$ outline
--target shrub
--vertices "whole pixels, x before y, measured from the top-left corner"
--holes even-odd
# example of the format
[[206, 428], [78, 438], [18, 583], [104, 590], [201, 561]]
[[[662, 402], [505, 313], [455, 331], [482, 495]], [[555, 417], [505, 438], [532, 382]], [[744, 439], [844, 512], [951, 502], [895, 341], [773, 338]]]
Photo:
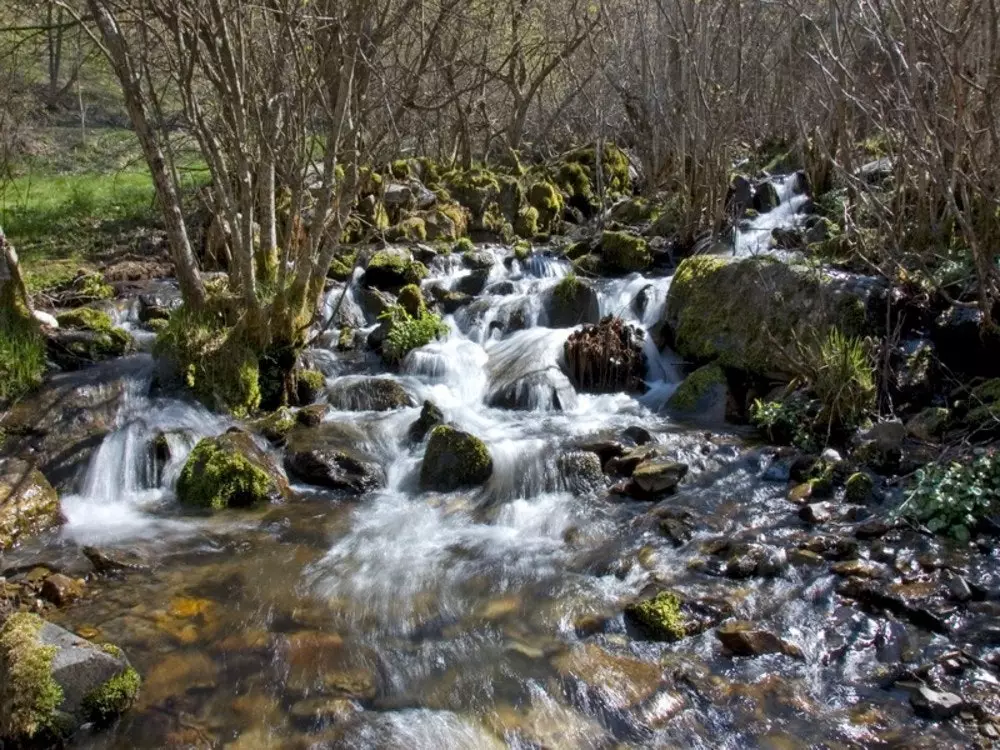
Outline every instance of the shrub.
[[793, 394], [787, 398], [779, 401], [765, 401], [757, 398], [750, 407], [750, 422], [765, 434], [771, 442], [794, 445], [806, 451], [816, 450], [820, 443], [814, 431], [815, 418], [818, 411], [818, 401], [805, 398], [800, 394]]
[[390, 364], [397, 364], [412, 350], [425, 345], [446, 333], [448, 329], [439, 316], [423, 308], [418, 316], [412, 316], [400, 305], [394, 305], [381, 314], [380, 319], [389, 321], [389, 329], [382, 348], [382, 356]]
[[900, 513], [926, 525], [931, 531], [945, 533], [961, 541], [968, 540], [971, 532], [981, 519], [996, 511], [1000, 505], [1000, 453], [990, 451], [969, 461], [929, 465], [917, 470], [915, 477], [915, 484], [900, 509]]

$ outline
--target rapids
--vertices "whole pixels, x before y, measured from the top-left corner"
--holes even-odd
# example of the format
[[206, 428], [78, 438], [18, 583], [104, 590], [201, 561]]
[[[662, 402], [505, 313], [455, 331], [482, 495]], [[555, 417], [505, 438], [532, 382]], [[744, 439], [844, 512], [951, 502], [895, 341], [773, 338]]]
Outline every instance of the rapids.
[[[75, 492], [62, 498], [67, 523], [60, 533], [13, 553], [7, 563], [41, 561], [79, 571], [82, 545], [133, 551], [146, 561], [144, 570], [91, 584], [92, 596], [48, 616], [72, 630], [120, 644], [146, 679], [139, 703], [114, 729], [76, 741], [86, 748], [523, 748], [872, 746], [883, 735], [909, 747], [932, 738], [938, 747], [958, 742], [952, 730], [916, 720], [902, 693], [879, 688], [880, 671], [903, 651], [937, 653], [948, 646], [944, 638], [841, 605], [834, 593], [834, 576], [808, 565], [790, 565], [775, 577], [739, 581], [706, 574], [702, 544], [719, 537], [781, 546], [802, 536], [795, 508], [785, 501], [787, 471], [766, 447], [754, 447], [737, 435], [674, 423], [661, 410], [680, 380], [680, 361], [654, 344], [671, 278], [635, 275], [596, 282], [601, 315], [616, 314], [646, 330], [647, 394], [577, 395], [559, 366], [570, 329], [548, 328], [545, 300], [570, 265], [541, 251], [522, 264], [507, 247], [480, 246], [495, 259], [484, 293], [447, 319], [448, 336], [408, 355], [397, 372], [389, 372], [372, 356], [335, 352], [336, 329], [319, 338], [309, 355], [327, 376], [327, 387], [372, 374], [397, 380], [418, 404], [429, 398], [455, 424], [486, 441], [496, 469], [480, 491], [421, 494], [416, 481], [423, 450], [405, 439], [420, 407], [381, 412], [333, 411], [325, 419], [357, 428], [362, 448], [387, 468], [388, 486], [354, 501], [299, 484], [297, 501], [257, 511], [200, 516], [182, 513], [172, 491], [185, 457], [199, 438], [221, 433], [235, 423], [183, 398], [153, 392], [154, 363], [143, 354], [121, 375], [126, 384], [115, 427], [94, 452]], [[764, 625], [802, 648], [801, 661], [780, 655], [735, 659], [723, 654], [712, 630], [670, 645], [641, 639], [624, 622], [621, 608], [654, 583], [729, 604], [738, 616]], [[692, 470], [680, 493], [657, 506], [579, 491], [559, 456], [583, 443], [612, 438], [639, 425]], [[737, 241], [737, 254], [755, 252], [772, 227], [794, 220], [797, 197], [757, 220]], [[454, 288], [468, 272], [455, 256], [439, 256], [425, 284]], [[671, 512], [691, 518], [692, 538], [678, 544], [659, 531], [659, 520]], [[364, 317], [358, 273], [343, 296], [350, 315]], [[492, 396], [511, 386], [526, 409], [491, 408]], [[164, 465], [151, 459], [157, 439], [166, 442], [169, 458]], [[122, 311], [120, 320], [137, 330], [134, 305]], [[337, 286], [328, 293], [328, 316], [345, 290]], [[504, 334], [512, 314], [523, 323]]]

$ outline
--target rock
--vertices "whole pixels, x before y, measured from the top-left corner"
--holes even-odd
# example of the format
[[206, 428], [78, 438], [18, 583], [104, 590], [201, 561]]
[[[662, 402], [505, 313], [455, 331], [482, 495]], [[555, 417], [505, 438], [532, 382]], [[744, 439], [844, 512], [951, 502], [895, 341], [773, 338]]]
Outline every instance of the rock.
[[[270, 443], [274, 445], [284, 445], [288, 435], [297, 423], [297, 415], [287, 407], [281, 407], [271, 413], [252, 421], [249, 425], [253, 430], [261, 435]], [[162, 434], [156, 439], [156, 446], [165, 445], [167, 440], [160, 441], [167, 436]]]
[[18, 613], [11, 616], [0, 630], [0, 737], [14, 743], [35, 743], [69, 735], [87, 721], [105, 725], [130, 708], [137, 696], [141, 680], [120, 649], [110, 645], [97, 646], [31, 614]]
[[503, 377], [492, 383], [487, 398], [488, 405], [497, 408], [517, 410], [544, 411], [570, 411], [577, 404], [577, 394], [567, 376], [556, 367], [548, 367], [542, 370], [529, 372], [519, 376], [513, 372], [503, 373]]
[[894, 167], [893, 160], [889, 157], [883, 157], [867, 162], [858, 168], [856, 174], [859, 177], [866, 183], [874, 185], [880, 185], [892, 178]]
[[769, 654], [783, 654], [798, 659], [804, 659], [804, 654], [798, 646], [788, 642], [767, 630], [755, 628], [752, 623], [744, 621], [735, 621], [723, 625], [715, 631], [717, 637], [727, 651], [736, 656], [754, 657]]
[[667, 409], [678, 414], [693, 415], [711, 421], [722, 422], [725, 418], [729, 392], [727, 381], [723, 369], [715, 364], [709, 364], [695, 370], [687, 376], [667, 402]]
[[833, 503], [827, 502], [822, 502], [804, 505], [799, 511], [799, 517], [804, 521], [811, 524], [821, 524], [826, 523], [831, 520], [834, 516], [835, 507]]
[[567, 328], [582, 324], [596, 324], [600, 322], [600, 302], [596, 291], [591, 283], [571, 274], [565, 277], [548, 292], [547, 299], [547, 314], [549, 328]]
[[637, 446], [644, 446], [654, 442], [654, 439], [649, 430], [638, 425], [631, 425], [621, 432], [622, 439]]
[[842, 577], [852, 577], [868, 579], [875, 579], [887, 577], [887, 571], [876, 563], [860, 559], [854, 559], [835, 563], [831, 568], [831, 572]]
[[63, 520], [57, 493], [38, 469], [26, 461], [14, 458], [0, 460], [0, 551], [8, 548], [29, 536], [60, 525]]
[[181, 305], [182, 299], [178, 288], [172, 287], [162, 287], [158, 290], [140, 294], [138, 298], [138, 318], [140, 322], [147, 323], [152, 320], [167, 320], [172, 312]]
[[326, 404], [314, 404], [301, 408], [295, 415], [295, 423], [307, 427], [315, 427], [321, 424], [331, 408]]
[[645, 461], [637, 465], [632, 474], [632, 479], [641, 489], [645, 493], [656, 495], [673, 491], [688, 472], [688, 465], [666, 459], [654, 459]]
[[625, 452], [625, 447], [619, 442], [612, 440], [597, 440], [593, 441], [586, 441], [578, 444], [577, 449], [595, 453], [600, 460], [602, 466], [607, 474], [607, 465], [610, 460], [622, 456]]
[[94, 363], [122, 356], [134, 349], [134, 341], [127, 332], [114, 326], [108, 313], [92, 308], [82, 307], [57, 315], [59, 329], [46, 329], [46, 342], [48, 354], [58, 366], [65, 370], [76, 370]]
[[579, 391], [595, 393], [618, 392], [644, 392], [645, 358], [642, 346], [644, 332], [625, 323], [619, 318], [608, 316], [597, 325], [590, 325], [570, 335], [564, 346], [564, 354], [570, 380]]
[[369, 262], [362, 278], [362, 286], [378, 289], [395, 293], [408, 284], [419, 284], [427, 274], [427, 269], [423, 264], [413, 259], [410, 252], [402, 248], [386, 248], [375, 253]]
[[492, 252], [482, 249], [469, 250], [463, 253], [462, 258], [464, 265], [468, 268], [474, 270], [490, 270], [496, 263], [496, 259]]
[[396, 302], [395, 297], [388, 292], [373, 288], [365, 288], [360, 291], [360, 303], [367, 320], [373, 323]]
[[923, 716], [934, 719], [945, 720], [952, 718], [964, 708], [965, 704], [961, 697], [953, 693], [934, 690], [927, 686], [920, 686], [911, 693], [910, 701], [915, 711]]
[[861, 441], [874, 443], [878, 451], [885, 454], [899, 451], [906, 436], [906, 430], [901, 420], [891, 420], [877, 423], [860, 435]]
[[47, 312], [39, 310], [32, 310], [32, 316], [40, 325], [55, 329], [59, 329], [59, 322], [55, 316]]
[[480, 269], [482, 270], [475, 270], [457, 278], [454, 284], [454, 291], [460, 294], [475, 297], [483, 292], [490, 278], [490, 270]]
[[561, 475], [562, 483], [566, 490], [576, 495], [585, 495], [595, 493], [606, 488], [606, 483], [599, 457], [594, 453], [586, 451], [569, 451], [560, 455], [557, 460], [557, 467]]
[[439, 425], [444, 423], [444, 416], [440, 409], [431, 401], [424, 400], [420, 415], [416, 421], [412, 423], [409, 429], [409, 437], [412, 442], [422, 442], [430, 430]]
[[361, 711], [361, 707], [353, 700], [341, 697], [319, 697], [300, 700], [293, 704], [289, 710], [289, 716], [293, 724], [305, 731], [321, 729], [330, 725], [347, 723]]
[[292, 694], [333, 695], [360, 700], [373, 700], [377, 691], [377, 655], [359, 643], [347, 645], [339, 634], [320, 631], [300, 631], [287, 635], [279, 645], [279, 654], [287, 661], [288, 669], [285, 687]]
[[356, 411], [387, 411], [395, 409], [413, 407], [418, 404], [415, 400], [397, 380], [381, 377], [371, 377], [355, 380], [336, 382], [330, 389], [328, 397], [329, 403], [336, 409]]
[[958, 602], [963, 603], [968, 601], [973, 598], [973, 593], [971, 588], [965, 578], [959, 575], [950, 574], [947, 578], [947, 584], [950, 598]]
[[643, 238], [628, 232], [612, 231], [603, 231], [598, 240], [598, 249], [602, 273], [610, 275], [618, 275], [644, 271], [651, 265], [652, 258], [647, 241]]
[[612, 654], [591, 642], [571, 648], [553, 658], [553, 665], [558, 675], [564, 679], [581, 685], [593, 702], [587, 704], [597, 708], [621, 710], [638, 706], [654, 696], [663, 685], [663, 669], [658, 665], [623, 656]]
[[951, 632], [947, 622], [939, 615], [925, 608], [910, 604], [899, 594], [885, 590], [880, 582], [860, 578], [852, 575], [837, 587], [837, 593], [843, 597], [855, 600], [865, 607], [878, 611], [886, 610], [907, 619], [915, 625], [937, 633], [945, 634]]
[[148, 561], [137, 552], [125, 549], [101, 548], [86, 546], [81, 549], [83, 553], [91, 563], [98, 574], [114, 574], [132, 571], [141, 571], [148, 570]]
[[83, 596], [85, 586], [84, 582], [59, 573], [55, 573], [47, 577], [42, 585], [41, 592], [42, 597], [60, 607], [69, 604]]
[[314, 448], [310, 449], [289, 451], [285, 458], [285, 466], [288, 472], [306, 483], [328, 489], [342, 491], [357, 495], [383, 487], [386, 480], [385, 472], [378, 464], [351, 452], [334, 448]]
[[472, 303], [475, 299], [473, 295], [467, 294], [460, 292], [448, 290], [438, 285], [436, 285], [430, 288], [430, 293], [443, 311], [447, 314], [453, 314], [458, 310]]
[[301, 369], [296, 372], [296, 396], [298, 404], [305, 405], [314, 403], [324, 391], [326, 386], [326, 379], [321, 371], [313, 369]]
[[959, 375], [969, 376], [981, 376], [991, 378], [1000, 377], [1000, 333], [989, 330], [984, 326], [982, 312], [974, 308], [954, 306], [946, 310], [933, 322], [932, 337], [940, 362], [948, 369]]
[[431, 432], [421, 468], [420, 483], [422, 489], [448, 492], [464, 487], [471, 487], [483, 484], [489, 479], [493, 471], [493, 460], [485, 444], [474, 436], [448, 425], [439, 425]]
[[655, 458], [658, 454], [654, 447], [638, 446], [627, 450], [623, 449], [621, 453], [608, 459], [604, 464], [605, 472], [612, 475], [631, 477], [634, 470], [642, 462]]
[[933, 442], [939, 439], [946, 431], [952, 414], [948, 409], [940, 407], [928, 407], [911, 418], [906, 424], [906, 433], [912, 437], [927, 442]]
[[780, 203], [780, 199], [776, 188], [772, 182], [768, 181], [763, 181], [755, 186], [751, 207], [759, 213], [766, 213], [777, 207]]
[[738, 217], [743, 215], [747, 209], [752, 206], [753, 194], [753, 186], [749, 179], [742, 175], [737, 175], [732, 178], [730, 183], [725, 201], [726, 210], [728, 215]]
[[861, 472], [856, 472], [849, 477], [845, 484], [845, 498], [848, 502], [856, 504], [863, 504], [872, 499], [874, 488], [874, 481], [868, 474]]
[[788, 380], [798, 369], [788, 352], [795, 351], [795, 343], [835, 326], [850, 337], [869, 333], [868, 304], [879, 284], [870, 278], [845, 274], [818, 275], [812, 267], [779, 262], [767, 257], [735, 259], [703, 255], [687, 258], [680, 263], [669, 290], [664, 321], [679, 354], [693, 360], [716, 360], [720, 365], [767, 376], [776, 376]]
[[217, 510], [229, 507], [248, 507], [262, 503], [278, 502], [291, 496], [284, 473], [268, 454], [256, 445], [249, 433], [234, 429], [217, 437], [202, 439], [191, 452], [181, 472], [176, 488], [178, 500], [183, 504], [194, 507]]
[[738, 544], [728, 550], [729, 556], [725, 566], [725, 575], [730, 578], [743, 579], [758, 576], [766, 577], [779, 575], [787, 569], [788, 564], [785, 550], [771, 545], [757, 543]]
[[670, 592], [660, 592], [655, 597], [628, 605], [625, 609], [625, 617], [639, 628], [649, 637], [655, 640], [673, 642], [681, 639], [688, 635], [684, 618], [680, 612], [681, 601], [678, 596]]

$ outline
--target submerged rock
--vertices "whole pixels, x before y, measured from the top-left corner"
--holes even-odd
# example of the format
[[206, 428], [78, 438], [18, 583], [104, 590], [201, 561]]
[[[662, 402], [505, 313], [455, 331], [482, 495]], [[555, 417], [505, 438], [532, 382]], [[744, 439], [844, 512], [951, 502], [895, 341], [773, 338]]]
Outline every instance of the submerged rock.
[[0, 737], [15, 744], [47, 741], [59, 744], [57, 738], [67, 736], [85, 722], [105, 724], [130, 708], [138, 693], [141, 680], [120, 649], [110, 645], [97, 646], [31, 614], [18, 613], [10, 616], [0, 631]]
[[420, 476], [421, 489], [446, 492], [465, 487], [471, 487], [483, 484], [489, 479], [493, 471], [493, 460], [485, 444], [479, 438], [448, 425], [438, 425], [431, 433], [422, 464]]
[[0, 462], [0, 551], [10, 547], [25, 537], [59, 525], [62, 521], [58, 495], [42, 473], [27, 461], [10, 458]]
[[581, 450], [567, 452], [560, 455], [557, 460], [557, 466], [562, 477], [562, 481], [567, 490], [578, 495], [590, 494], [599, 491], [606, 486], [600, 459], [596, 453]]
[[385, 411], [416, 406], [416, 401], [398, 381], [389, 378], [371, 377], [336, 384], [329, 390], [329, 403], [335, 408], [344, 410], [363, 411]]
[[422, 442], [430, 430], [444, 422], [444, 416], [440, 409], [431, 401], [425, 400], [422, 407], [420, 415], [416, 421], [412, 423], [409, 429], [409, 436], [412, 442]]
[[752, 623], [744, 621], [736, 621], [727, 623], [716, 630], [716, 635], [725, 649], [735, 656], [747, 656], [751, 657], [779, 653], [799, 659], [804, 659], [803, 651], [797, 646], [786, 641], [768, 630], [756, 628]]
[[384, 486], [386, 478], [382, 467], [348, 451], [331, 448], [317, 448], [289, 452], [285, 459], [285, 466], [290, 473], [309, 484], [333, 490], [343, 491], [358, 495]]
[[249, 434], [238, 430], [231, 430], [221, 436], [203, 439], [195, 446], [182, 469], [177, 485], [177, 496], [181, 503], [190, 506], [218, 510], [229, 507], [249, 507], [257, 504], [281, 501], [289, 495], [287, 481], [282, 470], [267, 453], [258, 447]]
[[632, 479], [643, 493], [654, 495], [667, 493], [675, 489], [688, 472], [687, 464], [661, 458], [641, 462], [632, 472]]
[[608, 316], [597, 325], [587, 326], [571, 335], [564, 344], [564, 353], [570, 379], [579, 391], [601, 393], [624, 391], [640, 393], [644, 391], [645, 361], [642, 346], [644, 334], [641, 330], [627, 324], [619, 318]]

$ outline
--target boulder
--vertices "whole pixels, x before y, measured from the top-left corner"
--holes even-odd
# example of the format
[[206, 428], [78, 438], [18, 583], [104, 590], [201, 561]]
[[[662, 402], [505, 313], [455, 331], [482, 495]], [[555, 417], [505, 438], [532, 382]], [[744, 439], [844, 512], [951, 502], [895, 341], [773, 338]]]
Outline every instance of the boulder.
[[490, 271], [486, 269], [477, 269], [457, 278], [454, 285], [454, 291], [464, 295], [476, 296], [483, 292], [490, 278]]
[[42, 473], [29, 462], [14, 457], [0, 461], [0, 551], [10, 547], [26, 537], [61, 524], [62, 520], [58, 495]]
[[65, 606], [80, 598], [84, 594], [85, 584], [81, 579], [74, 579], [60, 573], [54, 573], [46, 578], [42, 583], [41, 592], [42, 597], [57, 606]]
[[124, 355], [134, 349], [134, 341], [127, 332], [114, 326], [108, 313], [92, 308], [82, 307], [57, 315], [58, 329], [45, 329], [48, 354], [58, 366], [65, 370], [79, 369], [91, 364]]
[[474, 296], [461, 292], [448, 290], [438, 284], [430, 288], [430, 292], [434, 299], [445, 314], [452, 314], [473, 302]]
[[371, 322], [377, 321], [381, 315], [396, 303], [395, 297], [391, 294], [382, 290], [373, 288], [366, 288], [361, 290], [360, 295], [360, 303], [367, 320]]
[[715, 256], [694, 256], [686, 259], [679, 265], [668, 294], [664, 324], [672, 336], [674, 347], [681, 355], [693, 360], [715, 360], [723, 366], [787, 380], [797, 370], [793, 358], [797, 342], [809, 341], [835, 327], [850, 337], [869, 333], [868, 302], [880, 283], [867, 277], [825, 274], [803, 265], [788, 264], [766, 256], [743, 259], [728, 259]]
[[663, 458], [656, 458], [639, 463], [633, 471], [632, 479], [642, 492], [652, 496], [672, 492], [688, 472], [688, 466], [682, 463]]
[[486, 446], [479, 438], [448, 425], [438, 425], [431, 433], [422, 464], [420, 475], [420, 484], [422, 489], [446, 492], [465, 487], [473, 487], [485, 483], [493, 473], [493, 460]]
[[430, 430], [439, 425], [444, 423], [444, 416], [440, 409], [431, 401], [424, 400], [420, 415], [416, 421], [410, 425], [408, 434], [411, 441], [416, 442], [422, 442]]
[[362, 286], [370, 288], [374, 288], [395, 293], [408, 284], [418, 284], [427, 274], [427, 269], [423, 264], [413, 259], [411, 254], [408, 250], [401, 248], [386, 248], [375, 253], [369, 261], [362, 279]]
[[605, 231], [600, 236], [598, 245], [601, 269], [604, 273], [611, 275], [618, 275], [644, 271], [651, 265], [652, 257], [647, 241], [643, 238], [627, 232], [613, 231]]
[[330, 405], [337, 409], [353, 411], [385, 411], [416, 406], [417, 402], [398, 381], [389, 378], [377, 377], [367, 377], [360, 379], [336, 383], [331, 387], [328, 397]]
[[648, 639], [667, 642], [674, 642], [686, 637], [699, 635], [731, 615], [732, 607], [727, 602], [708, 597], [702, 598], [685, 596], [672, 591], [660, 591], [653, 597], [644, 599], [626, 606], [624, 612], [626, 623], [637, 629]]
[[325, 376], [319, 370], [309, 369], [301, 369], [296, 372], [296, 396], [298, 403], [304, 405], [313, 403], [318, 399], [325, 389], [326, 381]]
[[645, 356], [643, 352], [643, 332], [616, 317], [608, 316], [596, 325], [589, 325], [571, 335], [564, 344], [564, 354], [570, 380], [579, 391], [594, 393], [619, 392], [644, 392]]
[[145, 571], [149, 569], [149, 564], [147, 558], [137, 551], [117, 548], [99, 548], [85, 545], [82, 549], [83, 554], [91, 563], [98, 575], [115, 575], [130, 572]]
[[284, 473], [267, 452], [257, 446], [250, 434], [234, 428], [219, 437], [203, 439], [194, 447], [181, 472], [176, 489], [178, 500], [183, 504], [193, 507], [217, 510], [229, 507], [248, 507], [263, 503], [277, 502], [289, 497], [290, 493]]
[[912, 417], [906, 424], [906, 433], [912, 437], [928, 442], [936, 441], [944, 434], [948, 427], [951, 417], [951, 413], [947, 408], [939, 407], [928, 407]]
[[114, 646], [93, 644], [30, 613], [16, 613], [9, 617], [0, 632], [0, 737], [16, 746], [41, 744], [61, 746], [60, 738], [68, 736], [85, 723], [107, 724], [130, 708], [137, 697], [141, 681], [121, 650]]
[[922, 685], [914, 689], [910, 697], [911, 704], [916, 712], [926, 717], [941, 720], [947, 720], [958, 714], [966, 705], [964, 700], [958, 695], [944, 691], [937, 691], [926, 685]]
[[367, 460], [351, 452], [335, 448], [315, 448], [302, 450], [290, 451], [285, 458], [285, 466], [289, 473], [308, 484], [358, 495], [384, 486], [386, 479], [384, 471], [377, 463]]
[[754, 657], [769, 654], [782, 654], [799, 659], [805, 659], [802, 650], [797, 646], [781, 638], [770, 631], [754, 627], [752, 623], [744, 621], [735, 621], [720, 626], [716, 631], [716, 635], [725, 650], [735, 656], [743, 656]]
[[766, 213], [777, 207], [780, 203], [780, 199], [776, 188], [771, 181], [763, 181], [755, 186], [751, 204], [752, 208], [759, 213]]
[[582, 324], [596, 324], [600, 322], [600, 302], [596, 291], [591, 283], [580, 279], [574, 274], [570, 274], [557, 283], [547, 294], [546, 306], [549, 328], [567, 328]]
[[758, 543], [745, 543], [725, 547], [728, 557], [723, 571], [727, 577], [737, 579], [744, 579], [757, 576], [764, 577], [777, 576], [784, 572], [788, 566], [787, 555], [784, 549], [770, 545]]
[[596, 453], [579, 450], [562, 453], [557, 459], [557, 465], [561, 478], [561, 484], [568, 491], [576, 495], [585, 495], [594, 493], [604, 489], [606, 484], [600, 459]]
[[727, 414], [727, 406], [730, 396], [726, 377], [722, 368], [716, 364], [709, 364], [696, 369], [685, 378], [667, 402], [667, 409], [677, 414], [694, 416], [709, 421], [722, 422]]

